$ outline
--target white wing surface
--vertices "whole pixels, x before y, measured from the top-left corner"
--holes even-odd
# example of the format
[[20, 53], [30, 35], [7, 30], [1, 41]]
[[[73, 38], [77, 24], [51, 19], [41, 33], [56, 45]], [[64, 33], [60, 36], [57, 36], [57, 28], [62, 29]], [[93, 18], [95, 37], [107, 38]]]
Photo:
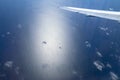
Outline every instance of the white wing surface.
[[109, 11], [101, 10], [87, 9], [83, 8], [69, 7], [61, 7], [62, 9], [74, 12], [76, 12], [87, 15], [88, 16], [93, 16], [102, 18], [106, 18], [107, 19], [120, 21], [120, 12], [114, 11]]

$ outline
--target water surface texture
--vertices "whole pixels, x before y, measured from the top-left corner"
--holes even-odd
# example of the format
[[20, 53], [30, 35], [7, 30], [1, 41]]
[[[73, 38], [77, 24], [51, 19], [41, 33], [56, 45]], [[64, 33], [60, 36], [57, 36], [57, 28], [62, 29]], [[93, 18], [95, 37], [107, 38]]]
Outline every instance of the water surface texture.
[[85, 15], [77, 13], [67, 11], [60, 8], [60, 7], [67, 6], [82, 8], [113, 11], [120, 11], [120, 6], [118, 0], [0, 0], [0, 80], [119, 80], [120, 76], [120, 34], [120, 23], [117, 21], [94, 17], [89, 17]]

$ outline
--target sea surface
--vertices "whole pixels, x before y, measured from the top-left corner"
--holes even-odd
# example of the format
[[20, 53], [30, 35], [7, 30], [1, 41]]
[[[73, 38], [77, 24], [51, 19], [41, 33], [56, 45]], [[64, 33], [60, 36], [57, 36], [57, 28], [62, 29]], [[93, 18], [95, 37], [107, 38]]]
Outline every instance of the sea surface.
[[89, 17], [85, 15], [77, 13], [66, 11], [60, 8], [66, 6], [82, 8], [113, 11], [120, 11], [120, 4], [119, 6], [120, 1], [116, 0], [0, 0], [0, 80], [119, 80], [120, 78], [120, 22], [101, 18], [95, 17]]

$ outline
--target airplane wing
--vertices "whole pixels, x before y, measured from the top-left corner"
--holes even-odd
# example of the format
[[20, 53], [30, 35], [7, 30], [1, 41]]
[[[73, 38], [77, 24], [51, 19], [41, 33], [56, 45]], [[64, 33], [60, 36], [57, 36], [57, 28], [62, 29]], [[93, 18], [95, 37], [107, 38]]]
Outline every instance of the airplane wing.
[[102, 18], [106, 18], [107, 19], [120, 21], [120, 12], [114, 11], [109, 11], [101, 10], [87, 9], [82, 8], [70, 7], [61, 7], [62, 9], [74, 12], [76, 12], [87, 15], [88, 16], [93, 16]]

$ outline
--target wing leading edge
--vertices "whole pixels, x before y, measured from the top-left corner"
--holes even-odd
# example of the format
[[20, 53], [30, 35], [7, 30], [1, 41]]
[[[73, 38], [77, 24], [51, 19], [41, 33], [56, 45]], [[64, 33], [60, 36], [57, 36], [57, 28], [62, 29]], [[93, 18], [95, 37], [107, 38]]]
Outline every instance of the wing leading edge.
[[102, 18], [106, 18], [107, 19], [120, 21], [120, 12], [114, 11], [107, 11], [101, 10], [87, 9], [82, 8], [68, 7], [62, 7], [62, 9], [74, 12], [76, 12], [90, 16], [93, 16]]

